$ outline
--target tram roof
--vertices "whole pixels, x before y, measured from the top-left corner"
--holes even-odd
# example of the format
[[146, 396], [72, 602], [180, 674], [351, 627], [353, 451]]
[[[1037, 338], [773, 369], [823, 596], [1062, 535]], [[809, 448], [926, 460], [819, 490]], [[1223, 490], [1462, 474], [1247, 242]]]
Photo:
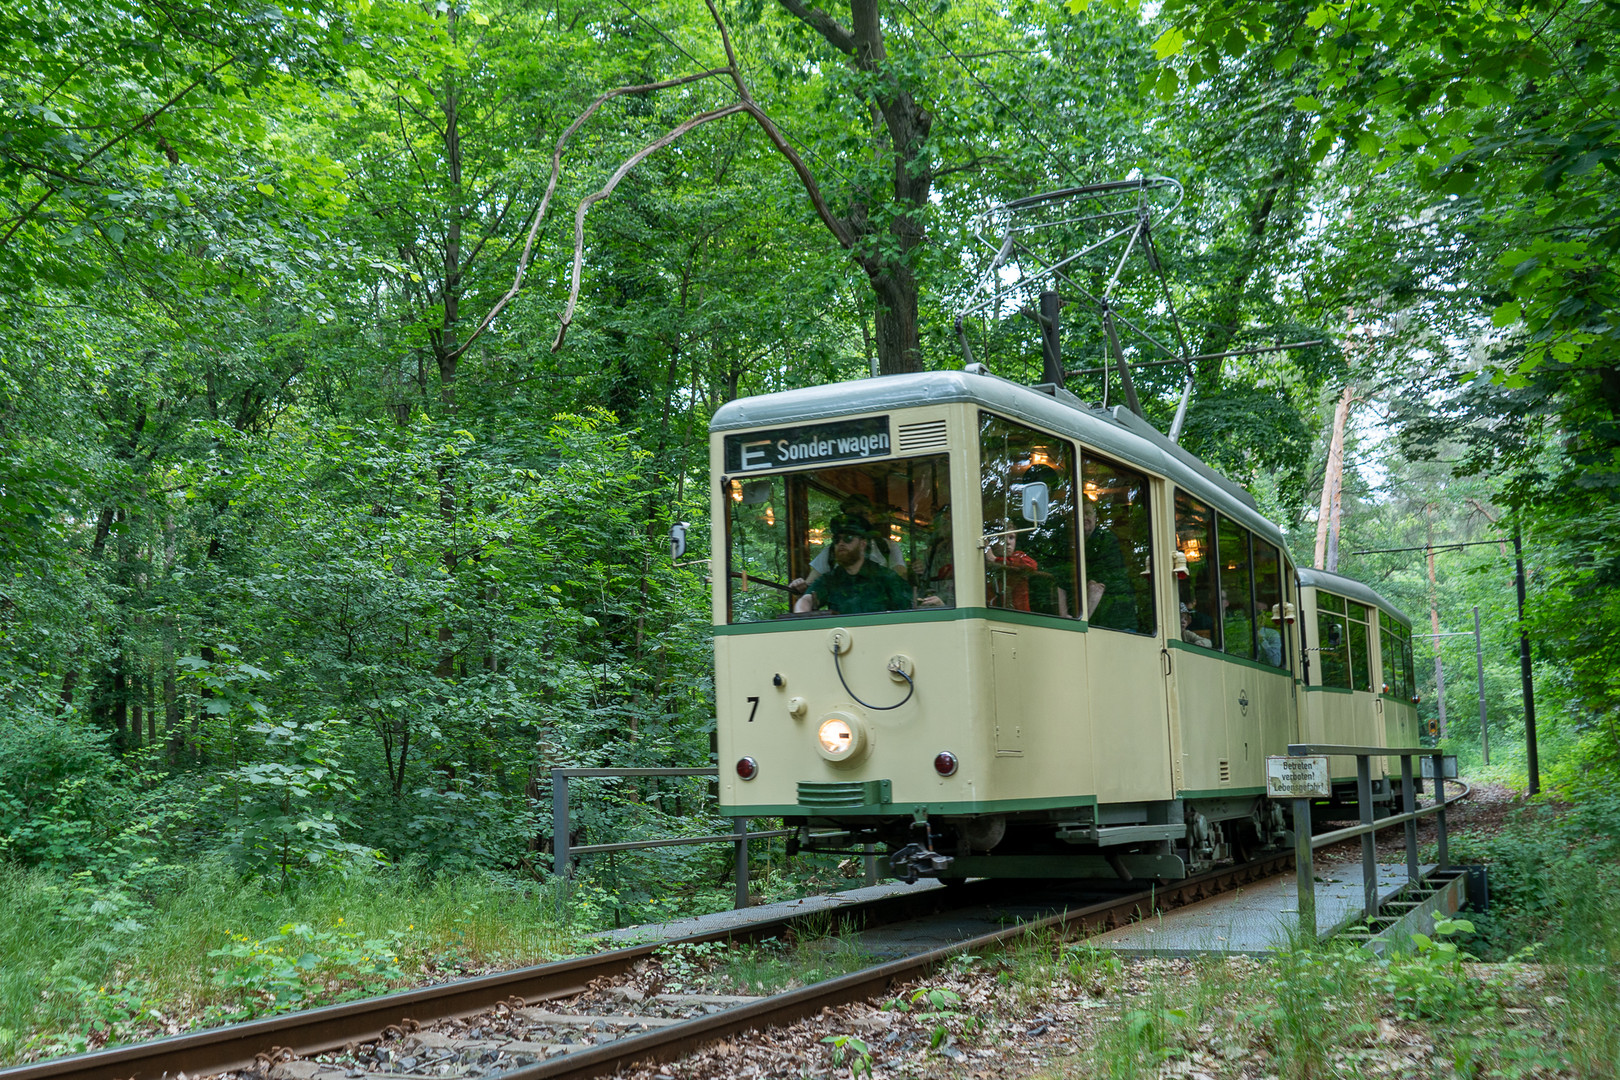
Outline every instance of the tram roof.
[[1409, 627], [1412, 623], [1406, 615], [1366, 584], [1338, 574], [1319, 569], [1301, 568], [1297, 571], [1302, 586], [1319, 588], [1377, 607]]
[[1049, 392], [989, 374], [951, 370], [874, 377], [737, 399], [723, 405], [711, 418], [710, 432], [820, 421], [846, 415], [952, 403], [975, 403], [999, 413], [1077, 438], [1092, 448], [1168, 478], [1182, 488], [1286, 551], [1279, 528], [1260, 514], [1250, 494], [1123, 407], [1105, 409], [1091, 406], [1066, 391]]

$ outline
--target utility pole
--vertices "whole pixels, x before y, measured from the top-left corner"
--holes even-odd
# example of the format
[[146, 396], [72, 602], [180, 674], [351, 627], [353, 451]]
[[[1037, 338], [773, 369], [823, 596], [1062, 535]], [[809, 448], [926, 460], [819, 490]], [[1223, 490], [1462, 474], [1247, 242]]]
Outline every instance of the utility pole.
[[1528, 779], [1528, 793], [1534, 795], [1540, 793], [1539, 764], [1530, 645], [1525, 626], [1526, 578], [1522, 553], [1521, 532], [1515, 521], [1513, 537], [1516, 568], [1516, 586], [1520, 635], [1520, 661], [1525, 720]]
[[[1514, 542], [1516, 571], [1515, 580], [1519, 614], [1521, 675], [1525, 717], [1528, 784], [1529, 794], [1540, 794], [1539, 759], [1535, 715], [1533, 682], [1529, 643], [1524, 621], [1526, 578], [1523, 561], [1521, 536], [1516, 524], [1514, 531]], [[1405, 553], [1423, 551], [1430, 556], [1432, 581], [1432, 555], [1436, 549], [1431, 541], [1427, 544], [1415, 547], [1368, 549], [1352, 553], [1358, 555]], [[1438, 550], [1449, 550], [1500, 543], [1494, 540], [1486, 541], [1440, 544]], [[1436, 621], [1434, 628], [1437, 649], [1440, 635]], [[1481, 697], [1483, 718], [1483, 691]]]
[[1490, 761], [1489, 737], [1488, 733], [1485, 683], [1480, 613], [1478, 605], [1473, 606], [1474, 621], [1474, 633], [1476, 640], [1476, 658], [1478, 685], [1478, 701], [1482, 756], [1482, 764], [1488, 766]]

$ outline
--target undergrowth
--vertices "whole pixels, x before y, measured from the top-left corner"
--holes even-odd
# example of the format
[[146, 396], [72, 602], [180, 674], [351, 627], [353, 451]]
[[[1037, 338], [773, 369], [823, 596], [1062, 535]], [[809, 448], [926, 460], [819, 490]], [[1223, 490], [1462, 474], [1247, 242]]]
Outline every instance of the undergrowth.
[[67, 887], [57, 875], [0, 865], [0, 956], [0, 1063], [9, 1064], [386, 991], [397, 986], [456, 977], [469, 972], [555, 959], [581, 951], [583, 942], [559, 925], [555, 904], [546, 892], [527, 892], [478, 875], [428, 877], [405, 869], [325, 877], [287, 893], [241, 878], [225, 865], [210, 862], [184, 874], [170, 891], [150, 899], [133, 919], [125, 909], [117, 919], [87, 917], [69, 902]]

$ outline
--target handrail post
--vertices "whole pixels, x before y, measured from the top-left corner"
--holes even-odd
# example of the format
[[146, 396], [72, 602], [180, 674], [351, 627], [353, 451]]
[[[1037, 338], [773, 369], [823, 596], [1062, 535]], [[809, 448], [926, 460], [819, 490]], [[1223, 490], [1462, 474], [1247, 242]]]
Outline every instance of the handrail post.
[[[1408, 882], [1416, 882], [1420, 876], [1417, 842], [1417, 823], [1415, 818], [1405, 822], [1405, 835]], [[1416, 796], [1411, 755], [1401, 755], [1402, 783], [1402, 804], [1403, 812], [1409, 814], [1416, 810]]]
[[748, 834], [748, 818], [734, 818], [735, 846], [735, 909], [739, 910], [746, 909], [749, 905]]
[[[1369, 831], [1361, 835], [1364, 888], [1365, 918], [1370, 921], [1378, 916], [1378, 886], [1375, 839], [1374, 834]], [[1369, 754], [1361, 753], [1357, 756], [1357, 788], [1360, 817], [1362, 825], [1372, 825], [1374, 818], [1370, 765], [1371, 759]]]
[[552, 813], [553, 821], [554, 875], [565, 881], [569, 878], [568, 851], [569, 844], [568, 823], [569, 810], [568, 801], [568, 777], [562, 769], [554, 768], [552, 772]]
[[1445, 804], [1444, 754], [1435, 753], [1432, 757], [1435, 786], [1435, 796], [1439, 808], [1435, 814], [1437, 825], [1437, 862], [1439, 871], [1449, 870], [1449, 859]]
[[1317, 929], [1314, 890], [1314, 869], [1311, 820], [1311, 800], [1297, 797], [1293, 802], [1293, 819], [1295, 835], [1296, 887], [1300, 934], [1307, 943], [1316, 941]]

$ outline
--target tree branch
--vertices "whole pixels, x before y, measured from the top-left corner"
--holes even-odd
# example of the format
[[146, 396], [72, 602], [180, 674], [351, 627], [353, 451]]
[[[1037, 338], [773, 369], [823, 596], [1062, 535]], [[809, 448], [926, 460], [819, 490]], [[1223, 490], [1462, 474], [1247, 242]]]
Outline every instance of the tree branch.
[[[618, 87], [600, 94], [557, 139], [552, 156], [548, 184], [532, 220], [515, 272], [513, 284], [497, 301], [459, 347], [448, 355], [451, 360], [459, 358], [488, 328], [499, 314], [519, 293], [532, 258], [534, 243], [560, 178], [560, 161], [565, 145], [585, 122], [606, 102], [618, 96], [635, 93], [644, 93], [678, 86], [728, 73], [726, 69], [720, 68], [653, 83]], [[577, 275], [573, 293], [578, 294]]]
[[[148, 127], [195, 89], [203, 85], [208, 78], [236, 61], [232, 55], [210, 69], [204, 76], [191, 83], [155, 110], [142, 116], [135, 124], [106, 142], [78, 163], [74, 173], [79, 172], [115, 146]], [[0, 239], [0, 247], [4, 246], [29, 219], [53, 196], [62, 189], [46, 183], [46, 190], [30, 207], [19, 215], [10, 228]]]
[[746, 111], [748, 107], [744, 102], [698, 114], [662, 135], [623, 161], [600, 190], [582, 199], [576, 211], [571, 291], [551, 351], [560, 350], [576, 309], [581, 283], [584, 238], [583, 234], [584, 220], [591, 205], [609, 195], [628, 172], [651, 154], [675, 141], [688, 132], [708, 122]]
[[801, 157], [786, 139], [768, 115], [759, 107], [742, 75], [729, 34], [713, 0], [705, 0], [723, 44], [729, 64], [729, 71], [737, 92], [747, 111], [761, 127], [777, 150], [786, 158], [798, 176], [821, 220], [845, 249], [853, 249], [857, 237], [849, 223], [833, 215], [820, 192], [818, 184]]
[[847, 54], [853, 55], [856, 48], [856, 40], [853, 33], [819, 8], [808, 8], [799, 0], [779, 0], [780, 5], [796, 18], [818, 32], [830, 45]]

